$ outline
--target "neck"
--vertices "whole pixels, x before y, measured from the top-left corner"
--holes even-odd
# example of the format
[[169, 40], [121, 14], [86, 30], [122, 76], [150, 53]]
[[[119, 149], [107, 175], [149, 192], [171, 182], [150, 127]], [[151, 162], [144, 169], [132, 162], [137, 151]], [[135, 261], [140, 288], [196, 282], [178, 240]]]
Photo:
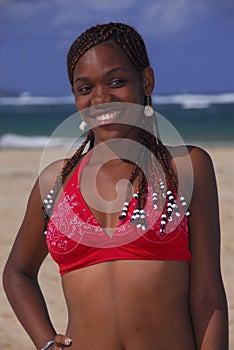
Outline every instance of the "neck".
[[138, 159], [143, 146], [140, 142], [135, 140], [129, 139], [114, 139], [103, 142], [100, 142], [94, 145], [94, 147], [92, 150], [92, 154], [89, 162], [96, 163], [104, 163], [111, 160], [115, 161], [124, 161], [134, 163], [136, 163]]

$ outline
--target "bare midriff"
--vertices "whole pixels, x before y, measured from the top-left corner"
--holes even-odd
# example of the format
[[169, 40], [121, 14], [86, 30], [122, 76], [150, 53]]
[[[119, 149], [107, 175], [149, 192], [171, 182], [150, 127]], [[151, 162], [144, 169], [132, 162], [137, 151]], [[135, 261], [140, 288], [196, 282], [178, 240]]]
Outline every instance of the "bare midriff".
[[117, 260], [97, 264], [67, 273], [62, 278], [62, 282], [68, 309], [68, 322], [67, 333], [73, 340], [70, 350], [157, 350], [195, 350], [193, 334], [188, 305], [189, 265], [182, 261], [161, 261]]

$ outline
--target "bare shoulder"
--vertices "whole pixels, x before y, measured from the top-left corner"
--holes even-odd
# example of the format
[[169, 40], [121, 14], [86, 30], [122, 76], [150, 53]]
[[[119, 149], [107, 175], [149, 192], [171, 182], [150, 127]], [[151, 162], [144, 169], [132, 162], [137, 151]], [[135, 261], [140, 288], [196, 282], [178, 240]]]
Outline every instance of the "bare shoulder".
[[206, 161], [204, 160], [208, 160], [210, 161], [211, 159], [208, 153], [203, 149], [197, 146], [189, 145], [181, 145], [177, 146], [167, 146], [168, 151], [173, 157], [184, 158], [188, 157], [189, 156], [193, 162], [197, 160], [197, 161], [201, 160]]
[[192, 195], [193, 199], [194, 199], [208, 192], [216, 193], [216, 182], [213, 164], [212, 160], [209, 154], [203, 149], [199, 147], [190, 145], [182, 145], [180, 146], [171, 146], [167, 148], [168, 150], [169, 156], [171, 159], [171, 166], [181, 186], [182, 191], [189, 199]]
[[194, 184], [195, 188], [200, 186], [198, 185], [207, 186], [208, 189], [212, 183], [215, 184], [215, 175], [213, 163], [211, 157], [207, 151], [199, 147], [193, 146], [187, 146], [193, 168], [194, 180]]
[[38, 211], [38, 212], [42, 211], [40, 209], [45, 198], [48, 194], [51, 189], [53, 188], [57, 178], [60, 175], [66, 160], [60, 159], [62, 160], [57, 160], [52, 163], [44, 168], [39, 175], [36, 180], [29, 195], [26, 213], [25, 215], [28, 216], [29, 213], [32, 216], [31, 212], [34, 211], [34, 212]]
[[43, 221], [44, 213], [41, 209], [42, 209], [42, 204], [49, 191], [53, 188], [57, 178], [60, 175], [66, 160], [57, 160], [52, 163], [45, 168], [40, 174], [37, 179], [33, 187], [29, 196], [28, 202], [24, 219], [28, 226], [28, 228], [31, 224], [32, 221], [35, 227], [37, 221], [40, 223], [39, 227]]
[[201, 165], [211, 166], [212, 164], [212, 160], [208, 152], [200, 147], [188, 145], [187, 148], [193, 164], [195, 166], [196, 164]]
[[[194, 221], [196, 225], [199, 220], [201, 223], [204, 213], [206, 213], [206, 221], [214, 221], [209, 223], [209, 227], [213, 227], [216, 220], [216, 226], [213, 231], [219, 232], [218, 223], [218, 219], [219, 215], [218, 210], [218, 193], [216, 179], [216, 175], [214, 169], [213, 162], [208, 152], [203, 149], [199, 147], [192, 146], [188, 146], [188, 149], [193, 169], [193, 192], [192, 199], [190, 204], [191, 212], [193, 212], [193, 218], [191, 218], [191, 222]], [[212, 204], [212, 211], [211, 208], [211, 202]], [[207, 227], [207, 232], [209, 231]], [[209, 208], [209, 211], [206, 209]], [[202, 221], [205, 222], [205, 219]]]
[[61, 159], [55, 161], [47, 166], [43, 170], [40, 174], [36, 182], [35, 186], [40, 187], [41, 198], [42, 197], [44, 198], [53, 187], [55, 183], [57, 178], [61, 173], [63, 168], [67, 161], [67, 159]]
[[181, 162], [185, 162], [186, 161], [191, 163], [194, 172], [201, 175], [208, 171], [213, 171], [213, 163], [211, 158], [207, 151], [197, 146], [189, 145], [183, 145], [179, 146], [172, 146], [168, 147], [168, 150], [171, 156], [172, 160], [173, 161]]

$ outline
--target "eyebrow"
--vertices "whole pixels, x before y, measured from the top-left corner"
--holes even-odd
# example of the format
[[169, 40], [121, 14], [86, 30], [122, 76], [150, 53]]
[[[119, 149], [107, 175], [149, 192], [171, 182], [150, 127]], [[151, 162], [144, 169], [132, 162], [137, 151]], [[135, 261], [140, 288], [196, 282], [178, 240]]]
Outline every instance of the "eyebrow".
[[[108, 71], [103, 73], [103, 75], [104, 77], [112, 74], [113, 73], [117, 72], [118, 71], [122, 71], [127, 72], [128, 70], [124, 68], [120, 67], [116, 67], [116, 68], [111, 69]], [[83, 81], [82, 82], [90, 80], [89, 79], [89, 78], [85, 76], [79, 76], [74, 80], [74, 84], [75, 83], [79, 81]]]

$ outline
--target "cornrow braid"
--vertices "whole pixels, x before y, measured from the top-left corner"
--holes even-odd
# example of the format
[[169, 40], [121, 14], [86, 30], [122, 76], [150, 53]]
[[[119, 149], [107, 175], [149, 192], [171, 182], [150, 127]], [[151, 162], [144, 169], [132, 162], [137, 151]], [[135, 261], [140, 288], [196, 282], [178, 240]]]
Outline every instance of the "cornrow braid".
[[67, 67], [68, 75], [71, 86], [73, 86], [73, 72], [76, 65], [81, 56], [91, 48], [97, 45], [108, 41], [112, 41], [117, 44], [120, 45], [133, 65], [137, 70], [141, 72], [150, 65], [145, 45], [143, 40], [139, 33], [134, 29], [126, 24], [110, 22], [111, 23], [97, 25], [92, 27], [84, 32], [75, 40], [71, 46], [67, 56]]

